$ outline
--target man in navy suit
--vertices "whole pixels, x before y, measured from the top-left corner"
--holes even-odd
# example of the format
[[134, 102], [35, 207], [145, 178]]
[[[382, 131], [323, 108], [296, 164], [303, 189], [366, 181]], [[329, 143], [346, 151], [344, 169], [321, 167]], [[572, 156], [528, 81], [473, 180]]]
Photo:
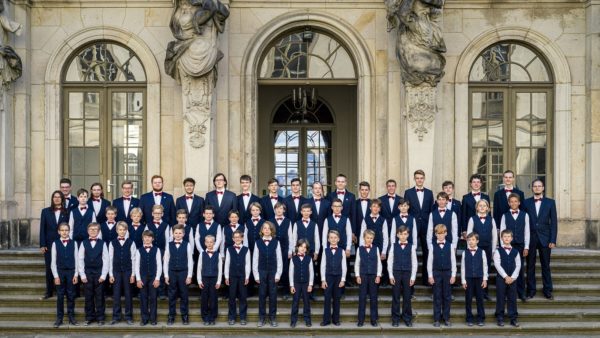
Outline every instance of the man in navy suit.
[[73, 208], [77, 207], [78, 203], [77, 197], [72, 195], [71, 193], [72, 187], [72, 183], [70, 179], [68, 178], [62, 178], [60, 181], [60, 190], [63, 194], [65, 198], [65, 207], [69, 213]]
[[107, 221], [106, 214], [106, 208], [111, 205], [110, 201], [104, 198], [103, 187], [101, 183], [93, 183], [90, 188], [91, 197], [88, 201], [88, 207], [93, 209], [96, 217], [96, 222], [101, 224]]
[[[336, 176], [335, 185], [337, 190], [331, 191], [326, 197], [331, 204], [335, 198], [340, 199], [343, 203], [342, 215], [346, 217], [351, 220], [354, 219], [354, 207], [356, 198], [354, 194], [346, 189], [347, 185], [347, 177], [341, 173]], [[360, 224], [356, 225], [352, 224], [353, 230], [357, 227], [357, 233], [360, 229]]]
[[550, 266], [550, 262], [551, 250], [556, 247], [557, 233], [557, 211], [555, 201], [544, 196], [544, 181], [537, 179], [532, 182], [532, 189], [534, 196], [525, 200], [524, 207], [529, 216], [531, 237], [529, 251], [527, 258], [527, 298], [530, 299], [534, 297], [536, 292], [536, 278], [535, 274], [536, 254], [539, 254], [542, 271], [543, 289], [544, 296], [548, 299], [553, 299], [553, 287]]
[[152, 188], [153, 190], [140, 196], [140, 207], [142, 210], [145, 224], [149, 224], [153, 222], [152, 207], [159, 204], [163, 206], [164, 210], [163, 221], [167, 222], [170, 226], [176, 223], [176, 211], [173, 196], [163, 191], [163, 177], [159, 175], [154, 175], [151, 180]]
[[300, 211], [301, 206], [306, 202], [305, 198], [301, 194], [301, 182], [300, 178], [293, 178], [290, 183], [291, 185], [291, 194], [283, 199], [286, 206], [286, 217], [290, 219], [292, 223], [295, 223], [302, 218]]
[[319, 233], [322, 234], [324, 222], [331, 213], [331, 204], [328, 200], [323, 197], [323, 188], [321, 182], [314, 182], [312, 185], [312, 198], [306, 199], [306, 203], [310, 204], [312, 208], [311, 219], [316, 222], [319, 228]]
[[[446, 206], [446, 209], [453, 211], [456, 215], [458, 223], [459, 239], [460, 240], [462, 239], [461, 226], [460, 222], [462, 221], [461, 214], [461, 202], [453, 198], [454, 190], [454, 185], [453, 181], [447, 180], [442, 183], [442, 191], [448, 195], [448, 202]], [[435, 201], [433, 209], [438, 208], [437, 201]]]
[[251, 176], [245, 174], [240, 177], [240, 184], [242, 191], [237, 197], [237, 201], [238, 209], [240, 216], [239, 224], [245, 224], [248, 219], [252, 217], [249, 209], [251, 204], [255, 202], [260, 203], [260, 198], [256, 195], [251, 192], [251, 186], [252, 180]]
[[[503, 181], [504, 187], [496, 191], [494, 195], [493, 204], [493, 218], [498, 226], [501, 222], [502, 216], [510, 210], [508, 202], [508, 196], [512, 193], [518, 194], [521, 202], [525, 200], [523, 191], [514, 186], [514, 182], [515, 176], [513, 170], [506, 170], [503, 174]], [[522, 210], [523, 206], [520, 207]]]
[[116, 220], [117, 222], [124, 221], [131, 225], [130, 211], [134, 208], [138, 208], [140, 204], [140, 200], [132, 196], [133, 190], [133, 184], [130, 180], [126, 180], [121, 183], [122, 196], [112, 201], [113, 206], [117, 208], [117, 215]]
[[177, 198], [175, 206], [177, 211], [181, 209], [186, 210], [188, 215], [187, 224], [194, 228], [201, 222], [203, 222], [203, 218], [202, 215], [204, 211], [204, 199], [198, 195], [194, 194], [195, 184], [195, 179], [187, 177], [183, 182], [185, 194]]
[[268, 194], [261, 198], [260, 202], [262, 209], [262, 218], [269, 220], [274, 218], [275, 214], [274, 209], [275, 203], [279, 202], [283, 203], [283, 199], [278, 195], [279, 187], [279, 181], [275, 178], [271, 178], [268, 182]]
[[[415, 186], [405, 191], [404, 195], [404, 199], [409, 201], [410, 205], [409, 213], [414, 217], [417, 227], [419, 242], [424, 259], [428, 256], [427, 229], [430, 214], [433, 206], [434, 200], [432, 191], [424, 187], [425, 175], [423, 170], [419, 169], [414, 172], [413, 177], [415, 182]], [[423, 264], [422, 273], [422, 281], [423, 285], [429, 285], [426, 264]]]
[[489, 204], [490, 200], [489, 196], [481, 191], [481, 188], [483, 180], [482, 176], [478, 174], [473, 174], [470, 178], [470, 182], [471, 192], [463, 196], [462, 201], [461, 212], [460, 214], [462, 219], [460, 222], [461, 231], [463, 239], [466, 239], [468, 223], [469, 219], [477, 214], [476, 208], [476, 204], [479, 200], [483, 199], [488, 201]]
[[386, 181], [386, 186], [387, 194], [382, 196], [378, 199], [382, 202], [381, 214], [386, 220], [388, 226], [391, 226], [393, 218], [399, 214], [398, 204], [401, 198], [400, 196], [396, 194], [397, 183], [394, 179], [390, 179]]
[[205, 205], [211, 205], [214, 209], [215, 216], [215, 221], [221, 225], [229, 224], [228, 215], [229, 211], [234, 210], [238, 210], [237, 197], [234, 193], [226, 189], [227, 185], [227, 181], [226, 176], [222, 173], [217, 173], [213, 178], [213, 183], [215, 190], [208, 192], [205, 198]]
[[356, 200], [353, 207], [353, 217], [354, 217], [351, 221], [353, 236], [353, 241], [355, 244], [358, 243], [358, 238], [360, 238], [360, 229], [364, 218], [370, 214], [371, 200], [369, 196], [370, 192], [370, 185], [367, 181], [363, 181], [359, 183], [359, 196]]

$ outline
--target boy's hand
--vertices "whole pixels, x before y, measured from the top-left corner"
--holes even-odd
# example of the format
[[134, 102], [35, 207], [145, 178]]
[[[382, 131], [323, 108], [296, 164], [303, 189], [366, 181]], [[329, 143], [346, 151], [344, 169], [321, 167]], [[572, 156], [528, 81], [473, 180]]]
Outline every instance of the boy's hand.
[[345, 253], [347, 258], [350, 257], [351, 253], [351, 251], [349, 250], [345, 250]]
[[487, 286], [487, 281], [483, 281], [481, 285], [483, 287], [481, 288], [486, 288]]
[[295, 287], [291, 286], [290, 288], [290, 292], [291, 294], [295, 294], [296, 292]]
[[339, 287], [342, 288], [344, 287], [345, 283], [346, 282], [342, 281], [339, 283]]
[[58, 286], [59, 285], [61, 285], [60, 278], [54, 278], [54, 284]]
[[198, 284], [200, 289], [204, 289], [204, 285], [203, 282], [201, 282]]
[[356, 278], [357, 284], [359, 284], [360, 285], [362, 281], [360, 276], [359, 276], [357, 277]]
[[318, 259], [318, 253], [314, 253], [313, 256], [313, 261], [315, 261], [315, 263]]
[[552, 249], [556, 247], [556, 244], [554, 243], [549, 243], [549, 248]]
[[466, 230], [465, 232], [464, 230], [462, 233], [462, 239], [466, 240], [467, 234]]
[[381, 280], [381, 277], [380, 276], [376, 276], [375, 280], [375, 284], [379, 284]]
[[529, 250], [530, 249], [524, 249], [523, 252], [523, 256], [526, 257], [528, 256]]
[[106, 280], [104, 278], [100, 277], [98, 280], [99, 283], [102, 283]]
[[506, 284], [511, 284], [512, 282], [512, 278], [510, 276], [506, 276], [508, 277], [504, 277], [506, 278], [504, 279]]
[[221, 285], [222, 284], [218, 283], [215, 285], [215, 289], [219, 289]]
[[87, 279], [88, 278], [82, 278], [81, 280], [83, 284], [84, 282], [84, 284], [88, 282]]
[[386, 254], [381, 254], [381, 258], [380, 256], [381, 260], [386, 260]]
[[278, 278], [277, 278], [275, 279], [275, 283], [277, 283], [281, 280]]
[[169, 285], [169, 277], [165, 277], [164, 280], [166, 285]]
[[185, 280], [186, 285], [190, 285], [192, 281], [192, 278], [186, 278], [186, 282]]
[[230, 282], [228, 278], [225, 279], [225, 283], [228, 287], [230, 284]]
[[135, 283], [135, 276], [130, 276], [129, 283], [130, 281], [130, 285], [131, 284]]
[[244, 284], [244, 285], [248, 285], [249, 281], [249, 279], [245, 279]]
[[48, 249], [46, 248], [48, 247], [40, 247], [41, 254], [42, 253], [46, 253]]
[[311, 286], [310, 284], [307, 289], [308, 292], [312, 292], [313, 288], [312, 284]]
[[152, 285], [153, 285], [154, 288], [158, 288], [160, 285], [160, 281], [158, 280], [154, 280]]
[[395, 285], [395, 279], [391, 277], [389, 279], [391, 285]]
[[137, 286], [139, 289], [143, 288], [143, 282], [140, 280], [137, 281]]
[[293, 255], [292, 254], [288, 254], [288, 259], [291, 259]]
[[78, 279], [75, 275], [72, 280], [73, 285], [76, 285], [78, 281]]
[[114, 284], [115, 278], [113, 277], [109, 277], [109, 282], [110, 284]]
[[326, 289], [328, 286], [326, 282], [324, 281], [322, 281], [321, 286], [323, 289]]
[[428, 280], [428, 281], [430, 285], [434, 285], [435, 283], [434, 279], [433, 277], [429, 277]]
[[454, 284], [456, 280], [456, 278], [455, 277], [451, 277], [450, 282], [450, 284]]
[[255, 282], [258, 286], [260, 284], [260, 280], [256, 279]]
[[467, 287], [467, 283], [463, 283], [462, 285], [463, 289], [465, 289], [466, 291]]
[[353, 243], [357, 243], [357, 238], [355, 234], [352, 234], [352, 241]]
[[414, 286], [415, 280], [413, 280], [411, 279], [409, 283], [409, 286], [412, 286], [410, 287]]

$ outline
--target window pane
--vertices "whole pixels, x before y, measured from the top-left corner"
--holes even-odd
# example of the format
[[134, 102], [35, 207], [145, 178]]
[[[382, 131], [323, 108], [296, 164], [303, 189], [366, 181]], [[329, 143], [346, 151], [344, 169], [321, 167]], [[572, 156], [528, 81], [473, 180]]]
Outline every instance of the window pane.
[[99, 119], [99, 105], [100, 97], [99, 93], [95, 92], [89, 92], [85, 94], [85, 118], [88, 119]]
[[483, 120], [474, 120], [472, 123], [472, 147], [485, 147], [487, 143], [487, 121]]
[[143, 168], [143, 148], [133, 148], [129, 147], [131, 148], [127, 148], [126, 167], [128, 174], [141, 175], [143, 174], [142, 170]]
[[547, 103], [546, 93], [532, 93], [532, 111], [533, 115], [532, 118], [537, 119], [541, 119], [545, 120], [546, 119], [547, 111], [547, 107], [546, 103]]
[[146, 79], [143, 67], [138, 57], [129, 49], [119, 45], [103, 42], [93, 42], [74, 56], [69, 66], [65, 77], [65, 81], [70, 82], [120, 82], [145, 81]]
[[532, 81], [541, 82], [546, 82], [550, 81], [549, 72], [546, 67], [541, 60], [537, 57], [535, 58], [527, 68], [528, 71], [532, 79]]
[[100, 174], [100, 148], [85, 148], [84, 153], [85, 151], [85, 162], [84, 166], [86, 175], [94, 175], [96, 176]]
[[522, 119], [529, 118], [530, 114], [531, 106], [531, 94], [529, 93], [517, 93], [516, 96], [516, 118], [518, 119]]
[[127, 127], [127, 144], [130, 146], [143, 146], [143, 121], [141, 120], [132, 121], [130, 120]]
[[72, 120], [70, 121], [69, 122], [69, 146], [83, 146], [84, 142], [83, 135], [83, 124], [84, 124], [83, 120]]
[[112, 146], [115, 147], [122, 147], [127, 145], [126, 132], [126, 120], [113, 120], [112, 123]]
[[99, 121], [97, 120], [86, 120], [85, 123], [85, 146], [88, 147], [96, 147], [100, 145], [99, 138]]
[[516, 151], [516, 175], [518, 176], [526, 174], [532, 174], [531, 167], [531, 159], [530, 154], [531, 152], [529, 148], [518, 148]]
[[113, 119], [121, 119], [126, 118], [127, 114], [126, 104], [127, 94], [125, 93], [113, 93], [112, 96], [112, 113]]
[[531, 123], [532, 145], [532, 146], [537, 147], [545, 147], [546, 145], [547, 132], [546, 127], [546, 123], [545, 121], [541, 121], [533, 120]]
[[546, 149], [544, 148], [540, 148], [538, 149], [532, 149], [532, 173], [539, 175], [543, 175], [547, 173], [546, 166]]
[[79, 92], [70, 92], [69, 95], [69, 118], [74, 119], [79, 119], [83, 118], [83, 93]]
[[487, 153], [485, 148], [473, 148], [472, 151], [472, 164], [473, 172], [484, 173], [488, 172], [487, 171]]
[[124, 174], [126, 173], [125, 166], [125, 148], [116, 148], [116, 147], [112, 149], [112, 169], [114, 174]]
[[69, 148], [69, 173], [72, 175], [82, 175], [85, 173], [84, 170], [85, 157], [84, 156], [84, 148]]
[[488, 124], [488, 143], [487, 141], [488, 146], [501, 146], [503, 143], [503, 125], [502, 121], [498, 120], [496, 121], [489, 121]]
[[487, 94], [487, 118], [492, 119], [502, 119], [504, 116], [504, 103], [503, 92], [491, 92]]
[[143, 117], [144, 100], [143, 93], [139, 92], [133, 93], [127, 93], [128, 103], [128, 114], [130, 119], [142, 119]]
[[511, 63], [511, 81], [522, 82], [530, 82], [531, 80], [529, 75], [525, 69], [521, 66], [513, 63], [512, 65]]
[[485, 93], [472, 93], [472, 118], [477, 119], [481, 118], [485, 118], [486, 114], [485, 101]]
[[516, 143], [518, 147], [528, 147], [531, 145], [530, 136], [530, 124], [529, 120], [519, 120], [521, 121], [516, 121]]

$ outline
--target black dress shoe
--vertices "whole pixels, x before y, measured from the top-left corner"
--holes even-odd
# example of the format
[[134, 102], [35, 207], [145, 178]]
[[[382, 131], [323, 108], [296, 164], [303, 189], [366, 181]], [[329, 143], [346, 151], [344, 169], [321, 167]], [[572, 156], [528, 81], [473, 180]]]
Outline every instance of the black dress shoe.
[[526, 297], [522, 296], [524, 297], [519, 297], [519, 298], [522, 302], [526, 302], [527, 301]]
[[63, 323], [63, 321], [62, 320], [59, 320], [55, 321], [55, 322], [53, 326], [55, 328], [59, 328]]
[[448, 320], [447, 319], [444, 323], [446, 327], [451, 327], [452, 325], [450, 321]]
[[90, 325], [92, 321], [88, 320], [87, 320], [84, 322], [84, 326], [89, 326]]
[[309, 321], [308, 321], [306, 322], [305, 323], [306, 327], [311, 327], [312, 325], [313, 324]]
[[110, 323], [110, 325], [114, 325], [118, 323], [118, 321], [113, 319]]
[[156, 326], [157, 325], [157, 321], [152, 321], [151, 324], [152, 326]]
[[375, 321], [371, 321], [371, 326], [376, 327], [378, 326], [378, 323], [376, 319]]
[[45, 294], [38, 299], [40, 300], [46, 300], [52, 297], [52, 295], [46, 294]]
[[182, 321], [183, 325], [189, 325], [189, 316], [185, 315], [186, 316], [182, 316]]
[[466, 326], [472, 327], [474, 325], [472, 321], [471, 323], [470, 321], [466, 323], [468, 325]]
[[321, 321], [320, 326], [322, 326], [322, 327], [330, 325], [330, 322], [322, 322]]
[[78, 326], [80, 324], [73, 318], [69, 318], [69, 324], [74, 326]]
[[525, 298], [528, 300], [535, 298], [534, 297], [534, 295], [529, 295]]
[[433, 326], [436, 327], [440, 327], [440, 322], [438, 321], [434, 321]]
[[545, 298], [549, 300], [554, 300], [554, 298], [552, 294], [548, 294], [544, 296], [546, 297]]
[[364, 323], [359, 321], [358, 323], [357, 321], [357, 327], [363, 327], [364, 325]]
[[296, 326], [296, 322], [291, 322], [290, 325], [291, 328], [295, 328]]
[[100, 326], [104, 326], [105, 322], [103, 321], [98, 321], [98, 325]]
[[483, 327], [485, 325], [483, 321], [479, 322], [476, 324], [481, 327]]
[[497, 323], [498, 326], [503, 327], [504, 325], [504, 321], [502, 320], [498, 320]]
[[514, 319], [516, 320], [512, 320], [511, 319], [510, 324], [515, 327], [520, 327], [520, 325], [518, 321], [519, 320]]
[[134, 324], [133, 321], [134, 320], [128, 319], [127, 322], [128, 325], [133, 325]]
[[413, 326], [412, 321], [408, 320], [406, 322], [405, 320], [405, 324], [407, 327], [411, 327]]
[[263, 327], [265, 324], [265, 320], [263, 319], [261, 320], [259, 320], [257, 324], [258, 327]]
[[172, 318], [168, 318], [167, 323], [168, 326], [170, 326], [174, 324], [174, 319]]
[[245, 326], [247, 323], [247, 321], [245, 320], [241, 320], [240, 323], [240, 325]]
[[333, 322], [334, 326], [339, 326], [342, 324], [339, 322]]
[[145, 326], [149, 323], [148, 322], [147, 320], [143, 320], [140, 322], [140, 326]]
[[486, 301], [490, 301], [491, 299], [487, 293], [486, 295], [485, 293], [484, 298]]
[[397, 321], [393, 321], [392, 324], [393, 327], [399, 327], [399, 322]]

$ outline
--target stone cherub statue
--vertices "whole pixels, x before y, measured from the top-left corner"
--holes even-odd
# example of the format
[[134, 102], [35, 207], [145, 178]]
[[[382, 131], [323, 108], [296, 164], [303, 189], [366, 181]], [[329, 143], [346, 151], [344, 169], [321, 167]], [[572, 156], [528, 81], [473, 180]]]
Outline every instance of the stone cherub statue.
[[425, 82], [435, 87], [444, 74], [444, 69], [446, 61], [443, 55], [446, 51], [441, 29], [438, 23], [445, 0], [385, 0], [388, 13], [388, 32], [397, 27], [397, 35], [396, 53], [401, 66], [402, 82], [417, 86]]
[[2, 40], [0, 46], [0, 68], [1, 84], [3, 88], [7, 87], [22, 75], [22, 63], [21, 59], [11, 46], [8, 45], [9, 39], [9, 33], [13, 33], [19, 36], [22, 31], [22, 25], [7, 18], [4, 14], [5, 7], [4, 5], [4, 1], [0, 0], [0, 26], [2, 29]]

